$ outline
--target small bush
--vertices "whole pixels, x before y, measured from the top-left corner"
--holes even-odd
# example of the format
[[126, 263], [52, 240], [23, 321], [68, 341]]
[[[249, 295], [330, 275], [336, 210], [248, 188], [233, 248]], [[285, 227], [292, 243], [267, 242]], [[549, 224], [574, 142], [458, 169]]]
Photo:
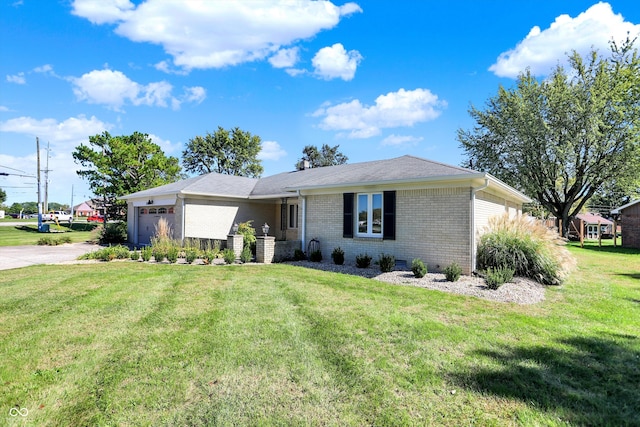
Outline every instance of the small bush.
[[145, 246], [147, 247], [142, 248], [140, 252], [142, 258], [144, 262], [148, 262], [151, 258], [152, 254], [152, 248], [149, 246]]
[[60, 245], [66, 243], [71, 243], [72, 241], [70, 236], [62, 236], [58, 238], [54, 238], [51, 236], [46, 236], [41, 238], [37, 241], [37, 245], [55, 246]]
[[322, 255], [321, 250], [318, 249], [318, 250], [311, 252], [309, 256], [309, 260], [313, 262], [321, 262], [323, 258]]
[[226, 264], [232, 264], [234, 263], [236, 259], [236, 255], [233, 249], [227, 248], [222, 251], [223, 257], [224, 260]]
[[176, 263], [179, 255], [180, 249], [177, 245], [170, 245], [167, 249], [166, 255], [167, 259], [170, 263]]
[[166, 258], [167, 254], [167, 250], [165, 246], [163, 245], [155, 245], [153, 246], [152, 247], [152, 254], [156, 262], [160, 263], [161, 262]]
[[514, 270], [510, 268], [502, 267], [497, 268], [490, 268], [486, 270], [486, 276], [485, 278], [486, 284], [489, 289], [496, 290], [503, 284], [509, 282], [513, 279], [514, 274]]
[[252, 261], [253, 255], [250, 246], [244, 246], [244, 247], [240, 255], [240, 261], [244, 263], [248, 263]]
[[304, 252], [300, 249], [295, 249], [294, 254], [294, 260], [297, 261], [301, 261], [306, 259], [306, 256]]
[[120, 221], [118, 222], [108, 223], [103, 226], [99, 228], [99, 232], [98, 239], [101, 244], [119, 244], [123, 243], [127, 241], [127, 226], [125, 222]]
[[453, 282], [458, 281], [462, 273], [462, 270], [460, 266], [455, 262], [453, 262], [445, 268], [444, 272], [447, 281]]
[[425, 276], [427, 272], [427, 268], [421, 259], [417, 258], [412, 260], [411, 269], [413, 273], [416, 278], [421, 278]]
[[198, 250], [193, 247], [189, 247], [185, 249], [185, 259], [188, 264], [192, 264], [198, 257]]
[[395, 266], [395, 258], [393, 255], [389, 255], [382, 253], [379, 258], [378, 260], [378, 264], [381, 272], [391, 272]]
[[370, 265], [372, 258], [372, 257], [365, 253], [366, 254], [360, 254], [356, 256], [356, 266], [359, 268], [368, 268]]
[[115, 259], [127, 259], [131, 257], [128, 247], [118, 245], [104, 248], [98, 250], [84, 255], [79, 259], [92, 259], [106, 261], [111, 261]]
[[136, 250], [134, 250], [130, 252], [130, 259], [133, 261], [138, 261], [140, 257], [140, 253]]
[[344, 263], [344, 257], [345, 253], [344, 252], [340, 247], [335, 247], [331, 255], [334, 264], [339, 265], [343, 265]]

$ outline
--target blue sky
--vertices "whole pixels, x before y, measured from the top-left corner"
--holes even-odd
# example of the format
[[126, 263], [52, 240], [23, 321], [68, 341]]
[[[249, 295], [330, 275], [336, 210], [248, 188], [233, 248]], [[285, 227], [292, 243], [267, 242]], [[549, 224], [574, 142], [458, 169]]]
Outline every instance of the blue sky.
[[[167, 155], [179, 157], [189, 139], [223, 128], [238, 127], [261, 137], [263, 142], [262, 161], [266, 176], [293, 169], [305, 145], [338, 145], [351, 163], [410, 154], [458, 166], [463, 159], [455, 131], [474, 126], [467, 112], [471, 104], [480, 107], [502, 86], [512, 86], [519, 72], [528, 67], [541, 78], [572, 50], [586, 54], [593, 46], [607, 55], [609, 41], [640, 34], [640, 9], [636, 0], [588, 1], [389, 1], [369, 0], [359, 1], [103, 0], [0, 0], [0, 172], [36, 174], [36, 137], [40, 137], [43, 169], [49, 142], [49, 201], [67, 203], [77, 203], [92, 196], [87, 184], [79, 178], [71, 154], [75, 147], [107, 129], [113, 135], [128, 135], [136, 131], [148, 133]], [[8, 195], [7, 203], [37, 200], [35, 179], [0, 175], [0, 186]]]

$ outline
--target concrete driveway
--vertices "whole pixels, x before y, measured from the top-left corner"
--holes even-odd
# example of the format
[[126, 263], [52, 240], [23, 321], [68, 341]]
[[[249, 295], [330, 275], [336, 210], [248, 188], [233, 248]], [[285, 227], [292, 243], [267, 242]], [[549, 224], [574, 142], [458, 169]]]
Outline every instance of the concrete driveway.
[[23, 246], [8, 246], [0, 247], [0, 270], [4, 270], [42, 264], [56, 264], [65, 263], [76, 260], [79, 256], [92, 251], [99, 250], [101, 246], [89, 243], [73, 243], [54, 246], [41, 246], [37, 245]]

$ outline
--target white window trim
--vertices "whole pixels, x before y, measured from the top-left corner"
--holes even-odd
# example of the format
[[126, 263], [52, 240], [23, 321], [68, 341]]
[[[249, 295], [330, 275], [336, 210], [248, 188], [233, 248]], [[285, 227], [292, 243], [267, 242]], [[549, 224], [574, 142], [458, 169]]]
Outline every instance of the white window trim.
[[[370, 193], [355, 193], [356, 201], [355, 229], [355, 236], [358, 237], [377, 238], [382, 239], [384, 235], [384, 211], [383, 213], [384, 205], [384, 196], [382, 192], [374, 192]], [[371, 231], [373, 226], [373, 195], [379, 195], [381, 198], [381, 228], [379, 233], [374, 233]], [[367, 215], [368, 221], [367, 228], [367, 232], [363, 233], [359, 231], [360, 196], [365, 195], [367, 196]]]

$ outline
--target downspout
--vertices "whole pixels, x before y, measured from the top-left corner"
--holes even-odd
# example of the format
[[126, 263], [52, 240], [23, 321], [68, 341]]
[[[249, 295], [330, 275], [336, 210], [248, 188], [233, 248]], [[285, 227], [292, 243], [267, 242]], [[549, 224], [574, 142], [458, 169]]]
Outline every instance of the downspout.
[[184, 196], [178, 195], [178, 196], [181, 200], [181, 240], [184, 245], [185, 233], [185, 200]]
[[471, 219], [470, 223], [471, 243], [470, 253], [471, 257], [471, 274], [476, 270], [476, 232], [475, 209], [476, 193], [487, 188], [489, 184], [488, 178], [485, 178], [484, 184], [478, 187], [472, 187], [471, 190], [471, 201], [470, 199], [471, 207], [470, 211]]
[[304, 253], [306, 246], [306, 197], [302, 196], [300, 192], [300, 190], [297, 190], [298, 199], [302, 201], [302, 207], [301, 230], [301, 248]]

